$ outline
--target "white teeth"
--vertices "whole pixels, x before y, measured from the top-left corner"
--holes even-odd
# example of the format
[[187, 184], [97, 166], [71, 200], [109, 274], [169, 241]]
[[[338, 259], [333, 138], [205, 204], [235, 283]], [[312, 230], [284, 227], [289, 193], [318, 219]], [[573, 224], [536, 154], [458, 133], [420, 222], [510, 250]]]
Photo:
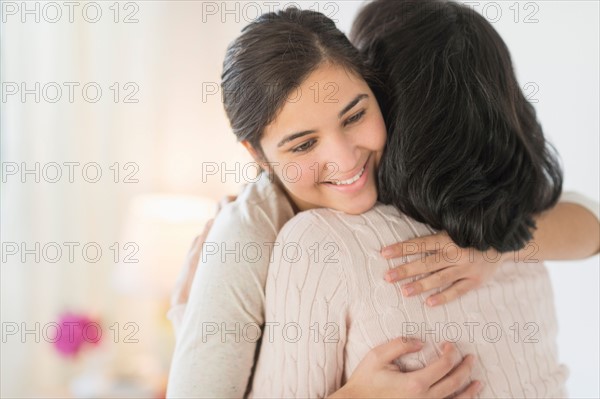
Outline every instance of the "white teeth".
[[359, 172], [358, 174], [351, 178], [343, 181], [336, 181], [332, 182], [333, 184], [338, 185], [349, 185], [353, 183], [359, 179], [362, 175], [365, 169], [364, 166]]

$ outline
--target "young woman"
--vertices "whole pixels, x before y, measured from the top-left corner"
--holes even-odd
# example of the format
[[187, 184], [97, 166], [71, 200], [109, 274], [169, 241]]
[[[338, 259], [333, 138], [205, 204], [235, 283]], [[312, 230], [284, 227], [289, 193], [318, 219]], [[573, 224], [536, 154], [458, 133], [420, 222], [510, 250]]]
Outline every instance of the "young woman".
[[[278, 14], [268, 14], [249, 26], [229, 48], [224, 66], [223, 85], [225, 107], [235, 133], [266, 170], [257, 183], [250, 184], [234, 203], [225, 206], [216, 219], [207, 237], [203, 255], [191, 289], [189, 301], [179, 333], [170, 376], [168, 397], [240, 397], [246, 392], [264, 322], [264, 285], [275, 238], [281, 227], [299, 211], [319, 207], [329, 207], [353, 214], [365, 212], [376, 202], [375, 170], [385, 144], [385, 127], [372, 87], [377, 91], [370, 74], [356, 51], [331, 21], [317, 13], [289, 10]], [[413, 374], [403, 374], [390, 368], [392, 360], [408, 349], [396, 341], [371, 352], [356, 371], [348, 385], [336, 393], [345, 396], [381, 396], [391, 392], [401, 397], [415, 377], [429, 384], [427, 393], [432, 396], [450, 396], [465, 379], [465, 372], [470, 368], [468, 359], [452, 372], [457, 362], [451, 349], [438, 361]], [[461, 264], [466, 268], [460, 280], [473, 276], [479, 278], [498, 264], [493, 264], [484, 270], [479, 262]], [[475, 384], [464, 393], [467, 398], [475, 394]], [[171, 313], [175, 319], [183, 312], [181, 306]], [[320, 87], [322, 95], [314, 97], [313, 87]], [[309, 149], [318, 139], [319, 151]], [[547, 230], [559, 233], [550, 221]]]
[[[472, 377], [483, 381], [482, 397], [565, 397], [566, 368], [557, 362], [556, 328], [549, 277], [543, 264], [521, 262], [501, 256], [503, 266], [488, 282], [442, 308], [424, 307], [424, 297], [403, 295], [399, 286], [381, 281], [392, 265], [378, 254], [381, 247], [400, 240], [431, 234], [431, 227], [399, 213], [398, 208], [431, 225], [443, 228], [461, 244], [504, 250], [521, 248], [531, 237], [534, 215], [551, 207], [560, 194], [561, 172], [547, 147], [531, 106], [525, 100], [516, 82], [507, 48], [488, 22], [465, 6], [449, 2], [421, 2], [400, 22], [400, 10], [407, 11], [402, 1], [375, 1], [360, 13], [355, 35], [368, 59], [375, 62], [391, 93], [387, 110], [389, 135], [386, 150], [380, 163], [380, 195], [397, 207], [380, 204], [358, 216], [330, 209], [309, 210], [298, 214], [281, 229], [267, 277], [265, 324], [280, 327], [265, 329], [251, 397], [323, 397], [355, 379], [351, 376], [370, 349], [398, 335], [413, 335], [425, 341], [424, 351], [399, 358], [395, 363], [403, 370], [418, 370], [437, 360], [445, 338], [455, 342], [461, 354], [476, 354], [479, 362]], [[413, 397], [421, 397], [431, 388], [428, 382], [415, 378], [411, 386]], [[455, 246], [440, 253], [452, 261], [470, 255]], [[324, 133], [313, 136], [315, 152], [327, 141]], [[431, 272], [440, 268], [431, 254], [423, 262]], [[599, 244], [597, 231], [587, 250], [597, 253]], [[440, 277], [430, 276], [422, 280], [421, 285]], [[298, 251], [291, 255], [284, 250], [291, 246]], [[325, 73], [323, 65], [312, 74]], [[285, 116], [287, 104], [280, 111]]]

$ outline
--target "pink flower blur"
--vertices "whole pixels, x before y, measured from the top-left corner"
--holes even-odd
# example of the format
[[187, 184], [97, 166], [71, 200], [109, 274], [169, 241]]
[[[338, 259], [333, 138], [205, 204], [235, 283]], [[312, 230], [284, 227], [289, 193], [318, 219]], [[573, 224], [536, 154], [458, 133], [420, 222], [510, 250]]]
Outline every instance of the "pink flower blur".
[[85, 344], [90, 343], [96, 345], [100, 340], [102, 334], [100, 326], [97, 322], [85, 315], [69, 313], [65, 313], [59, 317], [56, 328], [56, 332], [54, 336], [49, 338], [58, 352], [62, 355], [68, 357], [75, 357], [81, 351]]

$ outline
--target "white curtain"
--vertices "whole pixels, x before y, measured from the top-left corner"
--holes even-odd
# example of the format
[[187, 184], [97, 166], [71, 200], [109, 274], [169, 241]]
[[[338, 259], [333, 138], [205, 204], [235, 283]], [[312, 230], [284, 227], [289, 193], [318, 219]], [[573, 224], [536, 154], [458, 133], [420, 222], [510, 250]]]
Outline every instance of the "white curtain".
[[[216, 199], [238, 188], [234, 181], [224, 185], [216, 181], [201, 184], [201, 162], [241, 161], [246, 159], [231, 134], [218, 95], [210, 102], [202, 102], [202, 82], [220, 82], [220, 65], [226, 45], [239, 31], [242, 24], [200, 23], [202, 2], [97, 2], [84, 9], [89, 2], [81, 2], [73, 8], [73, 22], [69, 21], [68, 8], [57, 2], [63, 17], [56, 21], [55, 9], [46, 2], [17, 2], [3, 6], [1, 69], [3, 86], [1, 155], [3, 164], [1, 231], [3, 245], [1, 275], [1, 315], [3, 326], [1, 391], [3, 397], [20, 397], [66, 395], [70, 381], [81, 366], [78, 362], [60, 358], [44, 335], [44, 326], [55, 321], [60, 313], [68, 310], [97, 316], [102, 321], [103, 333], [102, 351], [114, 352], [113, 333], [109, 328], [115, 321], [136, 320], [134, 315], [125, 320], [118, 311], [120, 299], [112, 283], [115, 266], [113, 244], [120, 241], [129, 199], [140, 192], [155, 192], [202, 195]], [[87, 242], [102, 249], [100, 259], [94, 263], [83, 258], [82, 249]], [[20, 251], [13, 255], [13, 243], [31, 250], [39, 242], [39, 263], [31, 253], [22, 261]], [[74, 257], [71, 263], [65, 242], [74, 242]], [[51, 263], [56, 257], [56, 244], [63, 250], [57, 263]], [[39, 171], [21, 176], [23, 169], [35, 169], [37, 163]], [[21, 100], [22, 88], [35, 91]], [[95, 10], [101, 9], [101, 17], [95, 23]], [[87, 182], [95, 179], [98, 169], [102, 174], [98, 182]], [[103, 92], [95, 103], [96, 87]], [[16, 334], [9, 334], [15, 325], [20, 329]], [[21, 336], [24, 328], [35, 332]], [[73, 87], [73, 98], [69, 99], [69, 86]], [[69, 164], [74, 173], [69, 182]], [[141, 326], [138, 339], [146, 334]], [[93, 247], [88, 254], [95, 257]]]
[[[218, 93], [207, 92], [218, 86], [225, 47], [257, 13], [251, 3], [266, 12], [273, 2], [214, 2], [192, 1], [76, 2], [70, 23], [68, 7], [57, 1], [61, 14], [59, 20], [52, 2], [4, 2], [2, 8], [0, 70], [3, 96], [0, 108], [2, 179], [0, 183], [2, 260], [0, 271], [2, 335], [0, 397], [64, 396], [80, 364], [60, 358], [42, 335], [44, 323], [55, 322], [58, 314], [69, 309], [96, 315], [103, 321], [105, 350], [110, 353], [123, 349], [112, 345], [111, 324], [128, 321], [120, 311], [122, 300], [112, 284], [115, 266], [111, 244], [120, 241], [129, 201], [136, 194], [151, 192], [202, 195], [218, 200], [223, 195], [237, 192], [240, 182], [215, 176], [203, 180], [202, 165], [209, 162], [230, 167], [250, 160], [231, 134]], [[479, 12], [486, 11], [509, 46], [522, 84], [533, 82], [535, 104], [544, 127], [562, 155], [566, 172], [566, 187], [598, 200], [598, 36], [598, 2], [543, 1], [539, 2], [468, 2]], [[571, 368], [570, 395], [597, 397], [598, 353], [598, 256], [585, 262], [551, 265], [559, 314], [561, 357]], [[298, 2], [301, 6], [331, 15], [346, 32], [362, 1], [324, 2]], [[22, 242], [29, 249], [57, 242], [64, 252], [57, 263], [47, 261], [55, 255], [50, 247], [37, 263], [33, 255], [11, 254]], [[97, 263], [84, 260], [81, 249], [87, 243], [98, 243], [103, 252]], [[90, 83], [86, 96], [95, 96], [94, 86], [103, 91], [97, 102], [88, 102], [81, 90]], [[88, 164], [86, 179], [94, 178], [95, 166], [101, 170], [101, 179], [94, 184], [83, 179], [82, 170]], [[21, 99], [22, 89], [34, 90], [39, 81], [39, 103], [31, 93]], [[64, 242], [79, 243], [70, 262]], [[22, 168], [33, 169], [39, 163], [40, 182], [33, 173], [21, 176]], [[68, 162], [78, 162], [70, 183]], [[55, 164], [59, 164], [62, 176], [55, 184]], [[149, 337], [149, 332], [140, 327], [139, 338]], [[537, 23], [523, 21], [534, 12]], [[69, 85], [74, 85], [74, 99], [69, 100]], [[97, 22], [87, 21], [95, 19], [97, 7], [102, 13]], [[22, 327], [35, 331], [22, 337]], [[55, 103], [57, 85], [63, 91]], [[8, 333], [17, 324], [19, 332]], [[115, 183], [115, 168], [120, 172]], [[144, 303], [138, 305], [142, 315]]]

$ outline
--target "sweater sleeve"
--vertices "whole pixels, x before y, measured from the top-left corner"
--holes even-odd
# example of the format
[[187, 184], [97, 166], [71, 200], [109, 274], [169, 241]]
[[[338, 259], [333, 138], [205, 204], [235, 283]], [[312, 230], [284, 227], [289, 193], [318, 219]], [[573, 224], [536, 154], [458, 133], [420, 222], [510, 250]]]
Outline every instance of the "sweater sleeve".
[[318, 220], [309, 213], [301, 213], [285, 225], [277, 239], [268, 273], [266, 291], [266, 321], [261, 349], [250, 397], [305, 398], [322, 398], [336, 391], [342, 384], [344, 369], [344, 349], [346, 341], [347, 315], [349, 294], [343, 269], [343, 262], [347, 262], [335, 240], [318, 225]]
[[180, 328], [187, 303], [181, 303], [171, 307], [168, 311], [166, 315], [167, 319], [171, 321], [173, 328], [175, 336], [177, 337]]
[[188, 303], [170, 315], [177, 330], [177, 338], [169, 375], [167, 398], [199, 398], [203, 397], [218, 398], [222, 397], [241, 398], [245, 393], [252, 371], [258, 341], [261, 335], [261, 327], [264, 321], [264, 290], [270, 253], [269, 249], [277, 234], [270, 226], [247, 223], [233, 207], [226, 207], [220, 213], [213, 225], [204, 245], [200, 261], [192, 284]]

